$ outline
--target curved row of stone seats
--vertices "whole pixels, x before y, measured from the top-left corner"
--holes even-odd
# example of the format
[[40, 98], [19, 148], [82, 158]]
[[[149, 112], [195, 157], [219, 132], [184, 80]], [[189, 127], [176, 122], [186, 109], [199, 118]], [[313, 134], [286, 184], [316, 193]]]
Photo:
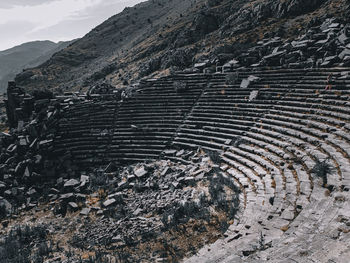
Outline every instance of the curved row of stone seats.
[[[113, 154], [113, 156], [123, 160], [134, 161], [129, 154], [136, 153], [141, 154], [153, 149], [154, 156], [144, 156], [153, 159], [158, 158], [159, 155], [171, 141], [178, 128], [192, 109], [207, 82], [207, 76], [197, 75], [191, 76], [173, 76], [170, 78], [165, 78], [147, 83], [139, 89], [137, 93], [122, 104], [119, 110], [112, 142], [113, 145], [118, 145], [118, 149]], [[173, 86], [174, 81], [181, 81], [187, 83], [187, 90], [178, 93]]]
[[[232, 233], [237, 235], [228, 241], [236, 239], [241, 243], [240, 237], [249, 233], [259, 233], [255, 227], [251, 228], [250, 222], [261, 227], [265, 231], [269, 231], [278, 236], [284, 233], [278, 228], [288, 229], [284, 226], [292, 223], [297, 215], [307, 206], [314, 187], [314, 183], [309, 172], [317, 158], [321, 159], [327, 157], [336, 162], [341, 159], [347, 163], [347, 148], [343, 146], [347, 133], [344, 128], [347, 122], [346, 104], [343, 109], [334, 106], [347, 100], [346, 83], [332, 87], [332, 91], [317, 91], [326, 95], [320, 100], [314, 101], [314, 105], [305, 105], [306, 110], [302, 109], [299, 114], [300, 119], [288, 119], [285, 115], [293, 118], [293, 112], [299, 111], [300, 103], [295, 104], [295, 100], [311, 103], [315, 96], [309, 96], [315, 93], [315, 89], [324, 88], [324, 83], [304, 89], [296, 89], [289, 93], [290, 98], [281, 102], [277, 93], [273, 95], [273, 100], [248, 102], [247, 98], [241, 98], [235, 95], [236, 100], [228, 101], [227, 90], [221, 90], [225, 85], [217, 81], [215, 85], [219, 86], [216, 92], [211, 92], [210, 97], [200, 99], [198, 105], [204, 101], [208, 102], [192, 112], [199, 117], [192, 116], [180, 131], [174, 145], [180, 147], [199, 147], [218, 150], [227, 148], [227, 145], [220, 145], [220, 134], [225, 139], [229, 138], [230, 129], [226, 125], [222, 128], [216, 120], [226, 114], [225, 118], [235, 118], [233, 111], [244, 112], [248, 115], [256, 116], [257, 113], [263, 115], [256, 120], [254, 129], [247, 126], [245, 131], [241, 126], [236, 126], [231, 132], [232, 139], [239, 134], [246, 142], [242, 146], [234, 147], [230, 146], [230, 153], [224, 152], [223, 157], [225, 161], [230, 157], [240, 161], [235, 170], [231, 168], [231, 174], [239, 180], [241, 179], [239, 168], [246, 166], [250, 167], [256, 171], [261, 170], [265, 165], [258, 156], [272, 164], [273, 162], [281, 177], [281, 182], [274, 182], [277, 194], [281, 193], [283, 189], [287, 189], [289, 202], [294, 200], [295, 205], [285, 207], [278, 212], [276, 220], [272, 220], [271, 212], [265, 213], [266, 209], [257, 197], [247, 204], [241, 223], [232, 227]], [[325, 128], [343, 138], [343, 142], [334, 138], [318, 145], [317, 140], [323, 139], [319, 132]], [[291, 133], [285, 133], [281, 126], [288, 126], [289, 121], [294, 125], [291, 130], [296, 129], [298, 134], [297, 136]], [[276, 117], [282, 118], [285, 123], [264, 123], [265, 119], [269, 122], [272, 117], [271, 110]], [[272, 228], [260, 218], [263, 214], [268, 215], [269, 221], [274, 221], [275, 225], [271, 224]], [[319, 111], [314, 111], [313, 107], [320, 103], [324, 116], [320, 116]], [[192, 123], [202, 121], [207, 117], [207, 121], [199, 127], [205, 131], [197, 131], [198, 125]], [[316, 123], [307, 122], [301, 117], [304, 113]], [[334, 91], [342, 91], [342, 98], [329, 94]], [[203, 137], [198, 139], [198, 133], [206, 134], [207, 140]], [[346, 167], [342, 169], [337, 168], [338, 176], [340, 170], [343, 174]], [[254, 90], [258, 85], [253, 85], [248, 90]], [[247, 177], [252, 176], [253, 172], [247, 171]], [[311, 129], [303, 129], [303, 125], [309, 128], [311, 124]], [[283, 167], [283, 163], [289, 164], [287, 168]], [[340, 110], [341, 118], [336, 117]], [[281, 87], [279, 91], [275, 88], [274, 92], [281, 92]], [[323, 76], [327, 79], [328, 71]], [[266, 125], [270, 125], [269, 129], [265, 129]], [[299, 96], [299, 91], [305, 95]], [[254, 153], [247, 156], [247, 152]], [[250, 230], [245, 229], [248, 224]], [[262, 107], [254, 109], [257, 105]], [[203, 93], [208, 95], [208, 90]], [[241, 185], [246, 181], [241, 180]], [[257, 213], [259, 218], [254, 218]], [[251, 187], [247, 182], [247, 188]], [[266, 185], [270, 184], [267, 179]], [[299, 195], [298, 200], [294, 198]], [[236, 89], [240, 88], [235, 84]], [[329, 147], [334, 147], [331, 151]], [[300, 195], [305, 197], [300, 199]], [[209, 103], [214, 101], [218, 103]], [[215, 135], [210, 133], [214, 131]], [[333, 150], [337, 148], [338, 152]]]
[[[274, 106], [274, 109], [269, 112], [274, 114], [270, 114], [264, 117], [268, 119], [273, 118], [285, 123], [286, 125], [294, 123], [293, 129], [298, 130], [311, 136], [318, 140], [323, 140], [324, 137], [333, 136], [329, 132], [341, 131], [341, 127], [344, 126], [344, 121], [347, 121], [347, 118], [342, 120], [339, 116], [339, 112], [346, 112], [346, 107], [333, 106], [341, 104], [339, 101], [327, 98], [315, 103], [311, 101], [306, 104], [298, 103], [299, 98], [293, 97], [287, 103], [286, 99], [282, 102], [283, 106], [279, 102], [278, 106]], [[332, 143], [329, 139], [326, 144], [330, 144], [333, 148], [337, 148], [347, 159], [349, 159], [346, 153], [346, 149], [342, 149], [341, 142]], [[325, 118], [319, 118], [317, 114], [308, 114], [310, 107], [314, 108], [311, 111], [324, 115], [328, 115], [327, 118], [326, 124], [322, 123]], [[296, 117], [292, 116], [301, 111], [303, 116]], [[289, 117], [279, 116], [281, 111]], [[308, 120], [305, 120], [305, 113], [308, 115]], [[347, 143], [346, 138], [344, 143]], [[289, 107], [293, 106], [293, 108]]]
[[[279, 237], [314, 200], [312, 196], [319, 183], [314, 180], [311, 170], [317, 160], [329, 159], [329, 163], [336, 169], [328, 178], [328, 183], [339, 189], [347, 189], [350, 185], [350, 176], [348, 171], [350, 146], [349, 105], [347, 101], [349, 97], [350, 79], [343, 76], [344, 69], [319, 69], [297, 70], [275, 69], [241, 70], [235, 84], [226, 83], [226, 74], [181, 74], [156, 80], [142, 82], [136, 93], [120, 102], [88, 102], [75, 105], [66, 110], [67, 122], [61, 120], [59, 134], [56, 142], [59, 150], [70, 149], [74, 159], [79, 164], [99, 165], [112, 160], [139, 161], [158, 158], [164, 150], [172, 147], [202, 149], [220, 153], [221, 159], [220, 166], [223, 174], [233, 179], [242, 190], [242, 209], [240, 218], [230, 229], [237, 243], [241, 242], [240, 237], [244, 236], [246, 240], [263, 230], [271, 233], [273, 238]], [[244, 89], [240, 88], [240, 82], [251, 75], [261, 77], [261, 80]], [[175, 81], [187, 82], [187, 91], [176, 92], [173, 86]], [[250, 93], [259, 89], [258, 98], [249, 101]], [[325, 89], [329, 75], [332, 74], [331, 89]]]
[[[347, 202], [337, 201], [337, 197], [331, 197], [325, 198], [322, 189], [317, 189], [313, 194], [312, 202], [306, 207], [290, 225], [289, 229], [285, 233], [278, 242], [273, 243], [274, 249], [270, 251], [269, 250], [265, 251], [270, 254], [277, 262], [283, 262], [286, 257], [293, 258], [297, 261], [304, 260], [300, 254], [300, 250], [296, 249], [293, 250], [288, 248], [285, 244], [288, 243], [305, 244], [303, 242], [309, 238], [311, 242], [308, 243], [307, 248], [309, 251], [313, 251], [322, 243], [322, 250], [310, 255], [313, 261], [322, 262], [331, 258], [330, 251], [337, 251], [341, 247], [345, 249], [347, 248], [342, 243], [348, 244], [349, 240], [349, 236], [347, 234], [341, 235], [340, 239], [336, 238], [336, 231], [333, 231], [338, 228], [339, 221], [343, 216], [348, 214], [349, 206]], [[348, 262], [348, 253], [345, 253], [336, 260], [329, 260], [336, 262]], [[342, 195], [344, 199], [347, 194], [343, 192]]]
[[[350, 79], [346, 77], [346, 69], [340, 69], [323, 69], [295, 70], [287, 69], [256, 71], [240, 71], [236, 76], [236, 83], [238, 87], [242, 79], [246, 78], [251, 75], [253, 75], [262, 78], [258, 83], [254, 85], [257, 88], [262, 88], [268, 86], [280, 87], [285, 88], [289, 88], [294, 86], [300, 88], [313, 89], [318, 88], [322, 89], [326, 86], [327, 78], [332, 75], [330, 83], [332, 86], [336, 86], [340, 88], [346, 89], [350, 84]], [[213, 82], [217, 83], [224, 82], [227, 75], [225, 74], [215, 74], [214, 77]]]
[[[179, 126], [190, 112], [208, 81], [208, 76], [198, 75], [194, 76], [173, 76], [169, 78], [163, 78], [156, 81], [144, 81], [131, 96], [125, 97], [121, 102], [109, 101], [96, 102], [90, 101], [75, 105], [67, 109], [59, 125], [58, 135], [55, 141], [57, 151], [69, 150], [72, 154], [74, 162], [81, 165], [99, 165], [114, 161], [141, 161], [147, 159], [156, 159], [172, 139]], [[174, 81], [181, 81], [187, 83], [186, 91], [177, 92], [173, 86]]]
[[118, 103], [112, 101], [98, 102], [87, 101], [73, 105], [65, 110], [63, 118], [60, 119], [59, 127], [55, 141], [55, 151], [60, 152], [70, 151], [72, 158], [78, 165], [82, 162], [98, 163], [103, 164], [108, 157], [108, 149], [111, 140], [110, 135], [110, 130], [113, 126], [115, 115], [118, 108]]
[[[231, 171], [234, 167], [234, 172], [230, 172], [232, 175], [240, 177], [238, 179], [243, 185], [247, 185], [247, 181], [251, 184], [253, 184], [251, 188], [253, 189], [253, 191], [260, 195], [260, 198], [266, 198], [261, 202], [258, 203], [262, 204], [262, 202], [268, 204], [269, 201], [270, 203], [269, 197], [266, 201], [267, 194], [266, 196], [266, 189], [264, 189], [269, 183], [265, 184], [261, 182], [262, 183], [256, 184], [258, 176], [255, 176], [255, 178], [252, 178], [251, 174], [254, 174], [254, 170], [255, 166], [252, 170], [246, 164], [246, 167], [244, 167], [242, 162], [237, 164], [232, 161], [228, 161], [229, 167], [231, 167]], [[250, 202], [255, 203], [256, 203], [256, 199], [251, 196], [250, 198]], [[273, 190], [269, 186], [268, 191], [269, 193], [273, 192]], [[241, 175], [236, 174], [238, 170]], [[276, 203], [278, 203], [278, 200], [276, 200]], [[197, 141], [197, 145], [199, 144]], [[226, 161], [228, 160], [223, 159]], [[237, 152], [236, 155], [237, 157]]]
[[[284, 147], [292, 147], [289, 159], [296, 159], [300, 163], [301, 169], [292, 164], [286, 172], [290, 175], [284, 175], [284, 186], [289, 186], [289, 201], [293, 200], [296, 205], [282, 211], [288, 211], [284, 217], [293, 220], [301, 206], [294, 198], [302, 193], [307, 194], [301, 203], [305, 205], [305, 203], [310, 195], [313, 188], [313, 183], [309, 171], [316, 159], [327, 157], [332, 159], [335, 166], [339, 166], [336, 160], [340, 160], [346, 163], [349, 160], [343, 159], [341, 155], [337, 154], [337, 149], [347, 158], [347, 149], [342, 149], [339, 145], [339, 141], [333, 142], [329, 141], [324, 143], [328, 146], [323, 145], [315, 147], [310, 142], [323, 139], [315, 130], [305, 129], [300, 129], [295, 125], [292, 127], [300, 133], [296, 136], [291, 133], [284, 134], [284, 131], [279, 128], [282, 126], [288, 126], [288, 120], [282, 124], [273, 123], [272, 127], [269, 112], [274, 109], [276, 104], [280, 107], [289, 107], [289, 109], [275, 114], [284, 117], [283, 113], [288, 113], [292, 114], [295, 109], [295, 99], [297, 98], [301, 101], [310, 102], [310, 92], [304, 91], [314, 91], [320, 87], [324, 88], [325, 84], [321, 82], [316, 87], [315, 83], [310, 83], [306, 89], [300, 85], [303, 88], [300, 96], [298, 87], [294, 85], [294, 79], [288, 82], [288, 76], [283, 76], [288, 88], [288, 83], [292, 86], [293, 90], [291, 94], [298, 94], [297, 96], [292, 97], [290, 101], [283, 99], [279, 99], [276, 92], [281, 92], [281, 87], [269, 86], [269, 92], [275, 92], [272, 97], [269, 101], [256, 101], [249, 103], [246, 98], [251, 90], [257, 88], [257, 85], [252, 85], [245, 94], [235, 85], [231, 86], [233, 91], [226, 87], [223, 92], [222, 89], [226, 86], [222, 83], [216, 82], [216, 91], [205, 91], [192, 115], [185, 124], [186, 128], [181, 129], [174, 143], [175, 146], [182, 147], [200, 146], [209, 149], [214, 149], [219, 150], [226, 147], [220, 141], [219, 133], [224, 133], [221, 141], [228, 138], [230, 129], [227, 125], [236, 121], [234, 109], [245, 112], [249, 117], [251, 112], [245, 109], [251, 108], [256, 114], [258, 111], [261, 116], [256, 120], [254, 128], [238, 126], [232, 126], [232, 137], [243, 134], [246, 141], [259, 138], [260, 142], [265, 142], [271, 145], [277, 145], [282, 152], [280, 156], [281, 160], [286, 160]], [[332, 101], [332, 99], [338, 99], [331, 96], [324, 96], [322, 99], [322, 111], [329, 110], [328, 114], [336, 116], [338, 108], [334, 109], [333, 105], [337, 105], [340, 101]], [[249, 163], [253, 160], [245, 161], [241, 158], [248, 158], [243, 154], [235, 151], [230, 157], [234, 159], [239, 159], [241, 162], [235, 165], [236, 170], [245, 166], [250, 167], [254, 170], [259, 166], [263, 167], [259, 162], [255, 164]], [[349, 83], [342, 80], [341, 85], [331, 87], [334, 90], [344, 90]], [[319, 77], [323, 75], [326, 79], [330, 72], [324, 70], [319, 74], [311, 74], [308, 71], [308, 76], [314, 76]], [[267, 128], [265, 121], [269, 122], [270, 127], [275, 133], [265, 131], [261, 131], [263, 127]], [[204, 136], [198, 136], [199, 132], [203, 134], [213, 130], [217, 133], [214, 135], [209, 133]], [[279, 142], [282, 133], [283, 137], [282, 141], [288, 143], [284, 145]], [[248, 178], [255, 172], [249, 171], [246, 174]], [[203, 131], [198, 132], [198, 123], [201, 123], [200, 127]], [[300, 122], [305, 126], [302, 119], [296, 120], [294, 119], [298, 123]], [[346, 96], [344, 92], [341, 100], [346, 100]], [[291, 154], [299, 150], [299, 156]], [[338, 168], [338, 174], [345, 170], [345, 166], [342, 170]], [[277, 143], [270, 140], [274, 138], [278, 138]], [[269, 84], [269, 80], [265, 74], [265, 81]], [[254, 139], [254, 133], [261, 135]], [[308, 158], [307, 162], [302, 160], [301, 157]], [[221, 117], [226, 112], [229, 116]], [[333, 107], [332, 112], [328, 108], [329, 106]], [[334, 119], [332, 123], [336, 123], [336, 119]], [[274, 153], [278, 156], [278, 150]], [[227, 153], [224, 153], [224, 157], [227, 157]], [[231, 119], [228, 121], [221, 118]], [[310, 111], [310, 104], [307, 110]], [[270, 156], [263, 156], [267, 159]], [[304, 75], [301, 79], [306, 79]], [[224, 77], [220, 79], [224, 82]], [[292, 124], [293, 119], [289, 119]], [[325, 125], [330, 125], [327, 121]], [[333, 179], [333, 183], [338, 184]], [[260, 104], [264, 106], [259, 108]], [[317, 113], [314, 118], [317, 119]], [[235, 164], [233, 161], [229, 164]], [[337, 131], [340, 131], [339, 126]], [[256, 107], [260, 109], [255, 110]], [[300, 147], [302, 144], [304, 148]], [[193, 127], [193, 129], [187, 129]]]
[[[247, 98], [251, 90], [259, 87], [259, 83], [253, 85], [247, 89], [239, 89], [236, 85], [228, 86], [224, 84], [225, 75], [214, 75], [211, 80], [209, 75], [194, 74], [190, 75], [180, 75], [155, 81], [148, 81], [138, 91], [136, 95], [124, 101], [117, 111], [115, 105], [106, 103], [108, 109], [103, 109], [100, 114], [98, 109], [91, 112], [83, 112], [90, 107], [85, 105], [79, 109], [74, 109], [76, 116], [70, 120], [66, 126], [62, 125], [63, 135], [68, 131], [72, 134], [76, 134], [75, 138], [66, 137], [62, 140], [66, 140], [77, 148], [88, 151], [87, 147], [83, 145], [86, 141], [93, 141], [87, 145], [99, 144], [103, 141], [103, 145], [110, 143], [113, 147], [113, 158], [133, 150], [138, 150], [140, 154], [144, 153], [143, 149], [152, 141], [151, 145], [155, 142], [155, 148], [161, 149], [161, 145], [167, 145], [182, 122], [189, 114], [188, 121], [197, 111], [191, 109], [200, 95], [198, 102], [205, 101], [212, 102], [208, 106], [209, 110], [213, 110], [213, 103], [220, 104], [221, 115], [215, 119], [216, 112], [210, 113], [211, 120], [220, 121], [222, 129], [229, 129], [235, 126], [236, 136], [241, 133], [260, 116], [247, 117], [241, 109], [241, 105], [237, 105], [237, 111], [241, 113], [241, 118], [230, 119], [232, 104], [247, 104]], [[238, 76], [242, 77], [254, 74], [263, 76], [263, 81], [268, 82], [282, 77], [286, 80], [295, 78], [296, 74], [303, 75], [301, 79], [307, 76], [322, 75], [327, 77], [330, 71], [323, 70], [312, 74], [313, 71], [277, 70], [258, 71], [242, 73]], [[193, 145], [205, 145], [208, 149], [215, 150], [222, 148], [223, 140], [214, 133], [210, 141], [201, 141], [196, 135], [189, 138]], [[190, 126], [186, 123], [189, 129], [198, 130], [204, 125], [209, 113], [200, 110]], [[177, 94], [172, 86], [174, 80], [186, 81], [189, 85], [189, 93]], [[95, 140], [91, 133], [93, 127], [112, 131], [112, 135], [102, 136], [97, 136]], [[271, 93], [282, 92], [283, 88], [270, 87], [268, 92], [263, 91], [271, 98]], [[219, 88], [215, 92], [207, 87], [209, 81]], [[272, 93], [279, 104], [285, 99]], [[264, 101], [256, 101], [252, 106], [269, 104]], [[229, 135], [222, 138], [230, 139]], [[228, 107], [222, 107], [224, 103]], [[88, 119], [84, 115], [90, 115]], [[228, 116], [224, 115], [227, 110]]]
[[[271, 183], [266, 183], [262, 182], [258, 183], [258, 177], [255, 173], [255, 178], [252, 178], [252, 173], [254, 176], [254, 170], [257, 166], [253, 167], [249, 167], [249, 163], [244, 166], [244, 160], [239, 163], [224, 158], [224, 162], [225, 160], [229, 165], [229, 167], [233, 168], [237, 171], [241, 171], [239, 172], [245, 176], [238, 178], [238, 180], [243, 181], [241, 180], [247, 181], [252, 184], [253, 184], [252, 189], [259, 189], [254, 191], [262, 197], [266, 197], [265, 198], [264, 202], [267, 204], [272, 201], [269, 200], [271, 196], [266, 195], [266, 191], [270, 193], [274, 191], [270, 188], [272, 187], [267, 187], [268, 190], [265, 189], [267, 184], [267, 186], [271, 185]], [[234, 158], [237, 159], [238, 154], [235, 152]], [[254, 198], [249, 201], [256, 202]], [[274, 183], [275, 185], [277, 180], [278, 183], [279, 182], [277, 178]], [[237, 176], [237, 173], [231, 173], [236, 176]], [[242, 182], [243, 185], [246, 182]], [[276, 203], [278, 203], [277, 201], [276, 199]], [[264, 180], [266, 179], [265, 177]]]

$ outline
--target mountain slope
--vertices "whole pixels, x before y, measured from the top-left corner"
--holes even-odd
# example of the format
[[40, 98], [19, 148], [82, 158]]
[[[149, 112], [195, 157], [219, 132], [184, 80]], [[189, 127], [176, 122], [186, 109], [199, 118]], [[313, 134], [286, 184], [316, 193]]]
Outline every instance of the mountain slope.
[[72, 42], [63, 42], [55, 43], [51, 41], [33, 41], [0, 52], [0, 92], [6, 90], [7, 86], [7, 82], [12, 79], [25, 68], [34, 67], [39, 65], [47, 60], [55, 53], [68, 46]]
[[322, 22], [326, 17], [333, 16], [337, 17], [341, 20], [347, 19], [347, 13], [348, 3], [344, 0], [305, 0], [282, 0], [278, 1], [266, 0], [249, 1], [245, 0], [209, 0], [205, 1], [183, 0], [154, 0], [141, 3], [132, 8], [127, 8], [122, 12], [112, 17], [94, 29], [84, 37], [55, 55], [39, 67], [25, 71], [17, 76], [16, 81], [21, 85], [29, 89], [38, 88], [49, 88], [53, 89], [62, 88], [71, 89], [86, 88], [98, 82], [106, 81], [115, 85], [132, 81], [151, 74], [162, 74], [174, 70], [182, 69], [191, 65], [194, 61], [227, 58], [256, 42], [267, 35], [277, 35], [284, 38], [288, 38], [307, 30], [310, 26]]

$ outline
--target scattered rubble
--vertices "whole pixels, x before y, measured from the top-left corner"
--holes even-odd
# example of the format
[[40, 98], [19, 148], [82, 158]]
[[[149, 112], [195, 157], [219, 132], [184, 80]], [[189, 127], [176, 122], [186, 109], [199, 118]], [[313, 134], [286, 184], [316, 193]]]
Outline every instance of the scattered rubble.
[[[109, 173], [105, 188], [110, 190], [104, 193], [105, 200], [100, 200], [100, 204], [91, 202], [91, 208], [84, 208], [79, 214], [88, 215], [93, 210], [102, 212], [97, 215], [103, 215], [92, 227], [86, 228], [78, 234], [78, 239], [90, 244], [106, 244], [121, 249], [128, 243], [128, 250], [153, 240], [157, 236], [161, 236], [168, 231], [174, 231], [182, 225], [197, 220], [212, 221], [219, 212], [227, 214], [227, 221], [234, 219], [238, 206], [237, 194], [239, 190], [228, 178], [224, 179], [216, 167], [204, 154], [184, 152], [181, 154], [196, 162], [189, 165], [183, 165], [164, 160], [148, 163], [141, 163], [126, 167], [118, 173]], [[209, 234], [203, 229], [197, 234], [204, 233]], [[178, 257], [185, 252], [180, 249]], [[92, 196], [84, 203], [87, 205]], [[171, 246], [173, 242], [167, 244]], [[138, 254], [141, 252], [133, 252]]]
[[[198, 62], [194, 68], [203, 70], [204, 66], [209, 67], [216, 64], [216, 71], [225, 73], [239, 70], [243, 68], [279, 67], [296, 68], [322, 68], [338, 66], [343, 67], [350, 66], [350, 28], [348, 24], [345, 25], [337, 22], [336, 18], [328, 18], [319, 26], [310, 27], [306, 34], [300, 36], [296, 39], [292, 40], [284, 40], [280, 37], [266, 38], [260, 41], [254, 46], [243, 52], [238, 56], [223, 64], [217, 65], [219, 59], [202, 62]], [[241, 87], [248, 87], [250, 82], [246, 79], [242, 81]]]
[[251, 75], [252, 76], [250, 76], [247, 78], [242, 80], [241, 85], [240, 83], [240, 87], [245, 89], [249, 87], [252, 84], [258, 82], [261, 78]]
[[[69, 242], [72, 247], [86, 250], [103, 245], [105, 253], [128, 253], [133, 261], [152, 258], [167, 258], [173, 260], [182, 258], [195, 248], [211, 242], [221, 236], [234, 219], [238, 210], [239, 202], [238, 196], [240, 191], [233, 181], [222, 174], [215, 163], [202, 151], [175, 151], [175, 156], [183, 158], [192, 163], [188, 164], [182, 164], [167, 160], [142, 163], [121, 167], [113, 172], [102, 172], [102, 168], [86, 175], [82, 175], [80, 181], [76, 179], [65, 180], [59, 178], [55, 186], [48, 191], [50, 199], [49, 204], [33, 205], [37, 209], [52, 211], [58, 218], [70, 216], [77, 213], [83, 218], [95, 218], [87, 224], [81, 224], [74, 219], [79, 226]], [[96, 176], [105, 178], [103, 184], [98, 186], [92, 184]], [[182, 234], [185, 228], [191, 229], [191, 234], [186, 236]], [[10, 204], [3, 198], [2, 203], [9, 210]], [[85, 182], [90, 182], [88, 188], [80, 188]], [[37, 195], [33, 187], [29, 195]], [[195, 244], [191, 242], [195, 239], [201, 240]], [[158, 245], [158, 251], [150, 248]], [[71, 260], [78, 259], [73, 254]], [[176, 253], [169, 252], [176, 248]]]
[[[202, 246], [223, 234], [235, 216], [238, 209], [239, 201], [238, 197], [240, 190], [231, 179], [223, 176], [217, 166], [205, 152], [201, 151], [174, 150], [170, 149], [163, 152], [187, 161], [185, 165], [168, 160], [155, 161], [124, 166], [113, 163], [109, 163], [106, 167], [90, 168], [84, 171], [74, 169], [65, 161], [69, 159], [69, 153], [64, 153], [62, 157], [52, 156], [50, 153], [53, 147], [58, 120], [61, 116], [61, 111], [86, 99], [81, 95], [58, 96], [54, 98], [36, 99], [24, 93], [11, 82], [9, 88], [8, 112], [13, 116], [11, 120], [11, 133], [2, 133], [2, 161], [0, 183], [0, 218], [9, 218], [31, 210], [40, 211], [48, 211], [57, 217], [66, 217], [75, 212], [82, 218], [97, 217], [90, 227], [80, 229], [71, 242], [72, 246], [81, 246], [76, 240], [82, 240], [91, 246], [99, 246], [103, 243], [109, 249], [124, 251], [126, 244], [129, 251], [135, 250], [132, 257], [136, 260], [150, 252], [139, 248], [155, 243], [160, 243], [160, 238], [168, 239], [165, 235], [179, 235], [179, 240], [169, 241], [168, 246], [177, 246], [178, 251], [175, 258], [183, 258], [189, 252], [191, 240], [196, 235], [203, 240], [196, 245]], [[201, 225], [200, 230], [191, 229], [192, 233], [187, 239], [178, 232], [180, 227], [192, 227]], [[24, 106], [32, 109], [32, 114], [19, 115]], [[159, 256], [174, 257], [161, 249]], [[94, 99], [92, 92], [89, 99]]]

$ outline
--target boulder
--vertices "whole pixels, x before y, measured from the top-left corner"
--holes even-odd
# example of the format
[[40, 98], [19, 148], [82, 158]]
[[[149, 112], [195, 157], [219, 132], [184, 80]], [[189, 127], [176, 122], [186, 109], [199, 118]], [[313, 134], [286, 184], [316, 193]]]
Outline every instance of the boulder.
[[1, 182], [0, 183], [0, 195], [6, 188], [6, 187], [5, 183]]
[[249, 87], [250, 83], [251, 82], [247, 79], [243, 79], [240, 85], [240, 88], [244, 88], [245, 89]]
[[114, 198], [110, 198], [112, 199], [109, 199], [104, 202], [103, 203], [104, 208], [105, 207], [109, 207], [116, 203], [116, 200]]
[[73, 210], [73, 211], [77, 211], [78, 209], [78, 205], [74, 202], [69, 202], [68, 204], [69, 208]]
[[83, 208], [80, 213], [80, 215], [87, 216], [88, 216], [91, 210], [90, 208]]
[[249, 97], [249, 101], [251, 101], [257, 99], [257, 98], [259, 94], [259, 90], [254, 90], [252, 91], [251, 92]]
[[29, 196], [33, 197], [33, 196], [37, 195], [37, 191], [33, 188], [32, 188], [28, 190], [26, 194]]
[[60, 200], [67, 201], [67, 202], [75, 199], [74, 193], [69, 193], [65, 194], [61, 194], [59, 198]]
[[161, 173], [161, 175], [162, 177], [167, 175], [168, 174], [172, 172], [172, 169], [169, 167], [167, 167], [164, 169], [163, 170]]
[[32, 175], [31, 174], [29, 170], [28, 166], [27, 165], [24, 171], [23, 176], [24, 178], [28, 178]]
[[346, 56], [350, 56], [350, 49], [346, 48], [339, 54], [338, 58], [339, 57], [342, 61]]
[[343, 44], [344, 45], [346, 45], [350, 43], [350, 37], [349, 37], [344, 33], [342, 33], [338, 38], [339, 42]]
[[145, 177], [148, 173], [148, 172], [145, 168], [144, 166], [141, 167], [134, 170], [134, 173], [137, 178], [141, 178]]
[[138, 208], [133, 212], [133, 216], [139, 216], [143, 211], [143, 209], [139, 208]]
[[0, 197], [0, 218], [3, 218], [10, 214], [11, 214], [12, 210], [12, 205], [5, 199], [1, 199]]
[[75, 187], [79, 185], [81, 183], [75, 179], [71, 179], [69, 180], [68, 181], [64, 183], [64, 187], [67, 188]]
[[196, 63], [194, 64], [194, 68], [196, 68], [200, 70], [202, 70], [207, 66], [207, 62], [199, 62], [201, 63]]
[[107, 199], [113, 199], [120, 203], [121, 202], [123, 201], [123, 193], [121, 192], [116, 192], [118, 193], [111, 194], [107, 196]]
[[85, 184], [88, 184], [90, 180], [89, 176], [85, 175], [81, 175], [80, 182], [80, 187], [83, 187], [87, 185]]

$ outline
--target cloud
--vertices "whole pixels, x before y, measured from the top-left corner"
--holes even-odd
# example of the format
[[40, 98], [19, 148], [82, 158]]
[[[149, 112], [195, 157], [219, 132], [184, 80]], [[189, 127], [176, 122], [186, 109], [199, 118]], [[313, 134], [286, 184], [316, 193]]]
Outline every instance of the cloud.
[[73, 13], [63, 21], [60, 22], [53, 25], [35, 29], [28, 33], [28, 36], [35, 39], [38, 38], [43, 38], [52, 40], [56, 41], [67, 40], [82, 37], [92, 29], [110, 17], [120, 12], [127, 6], [132, 6], [142, 1], [139, 0], [119, 1], [113, 0], [105, 0], [86, 7]]
[[[97, 17], [107, 19], [107, 18], [116, 14], [122, 11], [126, 7], [131, 7], [143, 1], [141, 0], [104, 0], [92, 6], [90, 6], [82, 10], [75, 14], [75, 16], [92, 17]], [[108, 17], [105, 16], [107, 15]]]
[[46, 1], [42, 4], [34, 6], [16, 6], [15, 8], [7, 9], [0, 9], [0, 24], [10, 21], [19, 20], [23, 20], [38, 24], [43, 27], [47, 26], [51, 26], [63, 21], [77, 12], [89, 6], [92, 6], [104, 0], [60, 0], [58, 1]]
[[4, 24], [0, 24], [0, 31], [2, 36], [7, 36], [1, 38], [0, 46], [0, 50], [1, 50], [12, 47], [13, 46], [21, 44], [21, 43], [29, 41], [25, 36], [27, 32], [33, 29], [36, 25], [27, 21], [24, 21], [21, 20], [17, 21], [10, 21]]
[[[26, 21], [19, 20], [17, 21], [10, 21], [4, 24], [0, 24], [0, 32], [3, 32], [1, 33], [7, 36], [5, 37], [11, 38], [15, 37], [19, 35], [26, 34], [27, 31], [32, 29], [35, 28], [35, 24], [29, 23]], [[3, 38], [2, 41], [4, 40]]]
[[63, 21], [52, 26], [43, 28], [36, 30], [31, 30], [31, 32], [27, 33], [27, 36], [32, 39], [47, 39], [57, 41], [69, 40], [81, 37], [86, 34], [88, 29], [93, 27], [95, 24], [89, 19], [84, 19], [80, 20], [69, 20]]
[[34, 6], [39, 5], [56, 1], [60, 1], [58, 0], [20, 0], [1, 0], [0, 5], [0, 9], [2, 8], [6, 9], [15, 7], [16, 6]]
[[[0, 31], [1, 40], [0, 43], [0, 51], [25, 42], [37, 40], [45, 40], [58, 41], [75, 39], [83, 36], [95, 27], [110, 17], [120, 12], [127, 6], [133, 6], [143, 0], [0, 0]], [[1, 6], [15, 6], [14, 8], [4, 9]]]

